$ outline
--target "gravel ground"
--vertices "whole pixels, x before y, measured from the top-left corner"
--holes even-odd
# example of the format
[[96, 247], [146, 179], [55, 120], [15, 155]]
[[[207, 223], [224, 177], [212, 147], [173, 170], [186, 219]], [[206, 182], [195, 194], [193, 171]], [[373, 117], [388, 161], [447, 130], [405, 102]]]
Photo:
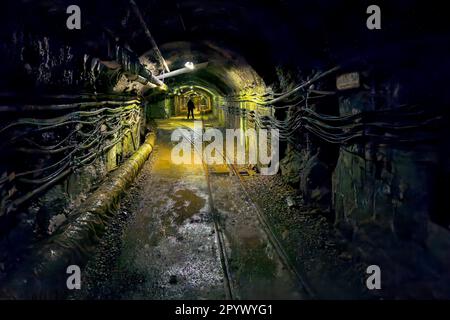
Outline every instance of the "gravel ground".
[[[175, 167], [169, 162], [170, 150], [166, 135], [159, 132], [157, 144], [150, 160], [146, 162], [136, 181], [121, 202], [120, 208], [108, 227], [95, 255], [88, 263], [82, 274], [82, 290], [72, 295], [70, 299], [225, 299], [223, 272], [219, 261], [216, 237], [212, 224], [205, 177], [201, 166], [187, 167]], [[213, 174], [210, 178], [214, 206], [220, 217], [220, 223], [224, 233], [235, 297], [246, 299], [300, 299], [305, 297], [298, 289], [295, 279], [283, 266], [260, 226], [254, 208], [245, 196], [235, 176]]]
[[[329, 221], [319, 213], [304, 207], [289, 208], [286, 199], [290, 195], [298, 204], [302, 202], [296, 195], [295, 190], [285, 185], [278, 176], [253, 176], [244, 178], [246, 187], [252, 197], [263, 210], [272, 225], [277, 236], [281, 241], [291, 259], [300, 272], [304, 272], [309, 283], [319, 298], [339, 299], [370, 297], [364, 284], [365, 278], [365, 265], [355, 260], [351, 253], [346, 250], [346, 242], [337, 234]], [[88, 263], [83, 273], [82, 284], [82, 289], [71, 296], [70, 299], [121, 299], [129, 293], [137, 291], [145, 281], [145, 275], [139, 272], [122, 272], [118, 266], [123, 247], [124, 236], [128, 227], [133, 223], [139, 205], [135, 200], [142, 193], [142, 189], [150, 177], [154, 160], [159, 155], [156, 147], [151, 158], [145, 165], [136, 182], [121, 202], [121, 208], [107, 229], [98, 248], [98, 252]], [[212, 183], [213, 189], [229, 186], [231, 177], [212, 177]], [[225, 194], [223, 200], [214, 191], [219, 208], [224, 208], [227, 202], [236, 201]], [[231, 223], [227, 222], [229, 232], [227, 236], [233, 242]], [[236, 248], [231, 255], [235, 260], [239, 255], [240, 248]], [[258, 292], [253, 288], [248, 288], [248, 292], [242, 292], [243, 297], [252, 292]], [[232, 264], [235, 273], [239, 268], [235, 265], [236, 259]], [[233, 207], [239, 212], [239, 202]], [[248, 277], [248, 272], [244, 270], [243, 275]], [[240, 193], [236, 188], [233, 193]], [[227, 213], [223, 211], [226, 220]], [[246, 217], [239, 217], [240, 221]]]
[[150, 161], [146, 162], [137, 180], [121, 203], [118, 215], [113, 218], [95, 256], [88, 264], [83, 273], [82, 282], [82, 291], [72, 298], [83, 299], [225, 299], [223, 274], [219, 257], [214, 229], [209, 212], [207, 185], [202, 166], [173, 166], [170, 161], [171, 144], [170, 139], [170, 124], [167, 128], [158, 131], [158, 142]]
[[[205, 196], [198, 169], [186, 168], [188, 172], [195, 171], [192, 178], [185, 178], [186, 172], [177, 172], [163, 159], [167, 158], [167, 150], [157, 145], [149, 161], [145, 164], [136, 181], [121, 202], [118, 214], [112, 219], [98, 248], [98, 252], [89, 262], [83, 272], [82, 289], [72, 295], [70, 299], [187, 298], [224, 299], [223, 280], [216, 270], [214, 254], [206, 256], [201, 252], [218, 252], [210, 229], [211, 221], [200, 213], [207, 209], [200, 198]], [[304, 205], [294, 189], [286, 185], [279, 176], [254, 176], [244, 176], [244, 183], [250, 195], [263, 211], [294, 265], [307, 281], [317, 298], [333, 299], [372, 298], [365, 285], [367, 265], [358, 260], [347, 248], [348, 243], [341, 235], [336, 233], [332, 223], [321, 213]], [[242, 291], [237, 295], [243, 298], [306, 298], [291, 287], [293, 281], [287, 276], [257, 223], [257, 218], [234, 176], [220, 175], [211, 175], [211, 185], [215, 206], [220, 215], [226, 238], [231, 270], [235, 289]], [[183, 263], [185, 255], [187, 264], [194, 267], [195, 257], [211, 258], [211, 269], [208, 273], [212, 278], [207, 281], [204, 274], [200, 273], [197, 278], [203, 285], [189, 284], [189, 278], [195, 278], [195, 270], [190, 270], [186, 277], [182, 274], [174, 275], [166, 274], [171, 267]], [[212, 244], [212, 248], [202, 249], [202, 242]], [[190, 212], [184, 204], [189, 202], [194, 207]], [[203, 238], [193, 239], [204, 232]], [[198, 251], [194, 254], [190, 250], [195, 247]], [[205, 263], [197, 268], [204, 270]], [[172, 187], [174, 180], [179, 187]], [[155, 165], [158, 169], [155, 178]], [[194, 189], [194, 194], [187, 194]]]
[[308, 298], [293, 274], [288, 271], [274, 249], [260, 223], [255, 209], [243, 191], [237, 177], [226, 174], [210, 175], [212, 195], [215, 207], [219, 215], [221, 227], [224, 231], [228, 243], [227, 250], [228, 262], [235, 295], [237, 299], [259, 299], [266, 300], [279, 299], [292, 300]]
[[98, 247], [97, 252], [87, 265], [83, 272], [82, 285], [81, 290], [74, 293], [69, 299], [117, 299], [121, 297], [116, 291], [128, 290], [137, 285], [144, 280], [138, 275], [129, 275], [123, 281], [127, 283], [126, 288], [117, 288], [118, 290], [111, 290], [110, 284], [114, 275], [111, 271], [115, 269], [119, 257], [121, 253], [124, 233], [128, 224], [134, 219], [137, 211], [137, 204], [132, 200], [138, 196], [142, 189], [143, 184], [148, 178], [151, 172], [154, 160], [158, 153], [157, 146], [153, 151], [149, 159], [145, 164], [136, 181], [121, 201], [121, 205], [116, 216], [111, 221], [106, 230]]
[[[327, 299], [354, 299], [373, 298], [365, 286], [366, 272], [367, 265], [356, 258], [350, 251], [344, 238], [336, 232], [331, 222], [327, 220], [326, 216], [316, 209], [310, 208], [302, 204], [302, 200], [295, 190], [284, 183], [279, 175], [269, 176], [244, 176], [244, 183], [252, 198], [264, 212], [273, 228], [274, 232], [285, 248], [289, 257], [294, 263], [299, 272], [303, 275], [317, 297]], [[287, 203], [291, 201], [294, 205], [289, 207]]]

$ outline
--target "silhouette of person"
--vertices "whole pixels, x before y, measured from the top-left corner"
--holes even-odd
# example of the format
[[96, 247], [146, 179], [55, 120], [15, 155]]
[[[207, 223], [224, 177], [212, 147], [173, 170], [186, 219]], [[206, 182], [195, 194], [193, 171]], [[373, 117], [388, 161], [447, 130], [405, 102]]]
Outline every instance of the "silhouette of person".
[[189, 118], [189, 116], [192, 115], [192, 119], [194, 120], [194, 111], [195, 107], [194, 102], [190, 99], [187, 104], [188, 113], [187, 118], [188, 120]]

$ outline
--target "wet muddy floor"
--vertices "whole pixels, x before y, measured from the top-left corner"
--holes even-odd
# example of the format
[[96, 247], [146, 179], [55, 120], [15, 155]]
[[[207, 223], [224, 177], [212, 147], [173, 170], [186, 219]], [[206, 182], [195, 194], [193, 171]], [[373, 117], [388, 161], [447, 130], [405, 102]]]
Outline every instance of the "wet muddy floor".
[[[170, 159], [173, 144], [170, 140], [171, 131], [180, 126], [192, 126], [193, 122], [179, 119], [170, 119], [158, 122], [157, 144], [151, 158], [145, 165], [137, 181], [122, 202], [116, 219], [111, 224], [99, 247], [97, 255], [89, 262], [85, 270], [82, 289], [75, 298], [106, 299], [225, 299], [230, 297], [240, 299], [299, 299], [304, 298], [301, 288], [297, 281], [285, 267], [262, 229], [251, 201], [245, 197], [237, 178], [222, 168], [206, 167], [199, 165], [174, 165]], [[218, 240], [219, 232], [222, 240]]]

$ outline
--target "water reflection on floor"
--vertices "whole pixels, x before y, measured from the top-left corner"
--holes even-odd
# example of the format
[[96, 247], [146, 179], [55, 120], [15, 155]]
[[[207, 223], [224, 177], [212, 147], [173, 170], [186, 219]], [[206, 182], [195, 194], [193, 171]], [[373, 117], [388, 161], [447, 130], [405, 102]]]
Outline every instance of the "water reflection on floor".
[[[159, 120], [156, 151], [150, 167], [146, 167], [149, 172], [144, 180], [140, 178], [138, 191], [130, 198], [131, 206], [122, 205], [122, 210], [133, 210], [133, 217], [126, 226], [121, 241], [122, 245], [105, 292], [114, 292], [114, 298], [131, 299], [226, 299], [226, 283], [220, 257], [219, 248], [211, 212], [211, 200], [208, 189], [208, 182], [203, 165], [174, 165], [170, 159], [172, 147], [175, 143], [170, 141], [170, 135], [175, 128], [182, 126], [193, 127], [193, 120], [177, 119]], [[225, 170], [211, 168], [210, 183], [212, 199], [225, 237], [225, 248], [234, 296], [241, 299], [298, 299], [302, 296], [297, 289], [296, 283], [284, 268], [261, 228], [251, 203], [244, 196], [234, 177]]]

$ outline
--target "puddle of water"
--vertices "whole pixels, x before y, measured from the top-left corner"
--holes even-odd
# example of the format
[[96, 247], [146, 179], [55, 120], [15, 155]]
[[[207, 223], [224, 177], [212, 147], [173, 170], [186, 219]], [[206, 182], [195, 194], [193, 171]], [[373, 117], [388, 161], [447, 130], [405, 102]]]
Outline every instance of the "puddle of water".
[[173, 209], [175, 214], [175, 222], [179, 225], [185, 221], [186, 219], [190, 218], [201, 210], [205, 206], [206, 202], [205, 198], [199, 197], [194, 191], [187, 189], [181, 189], [183, 190], [178, 190], [173, 194], [169, 197], [175, 201]]
[[[118, 262], [118, 269], [124, 275], [118, 275], [116, 281], [119, 287], [125, 287], [123, 298], [179, 299], [225, 299], [223, 274], [214, 227], [211, 219], [207, 183], [202, 166], [174, 166], [170, 160], [171, 143], [170, 138], [171, 129], [177, 123], [168, 123], [158, 134], [158, 156], [152, 168], [151, 176], [143, 187], [139, 199], [138, 210], [133, 221], [124, 233], [122, 252]], [[214, 175], [211, 181], [214, 203], [220, 214], [221, 225], [224, 229], [227, 255], [229, 259], [232, 284], [241, 299], [255, 299], [300, 298], [293, 287], [293, 282], [275, 254], [259, 224], [252, 207], [242, 198], [242, 190], [238, 190], [232, 177]]]

